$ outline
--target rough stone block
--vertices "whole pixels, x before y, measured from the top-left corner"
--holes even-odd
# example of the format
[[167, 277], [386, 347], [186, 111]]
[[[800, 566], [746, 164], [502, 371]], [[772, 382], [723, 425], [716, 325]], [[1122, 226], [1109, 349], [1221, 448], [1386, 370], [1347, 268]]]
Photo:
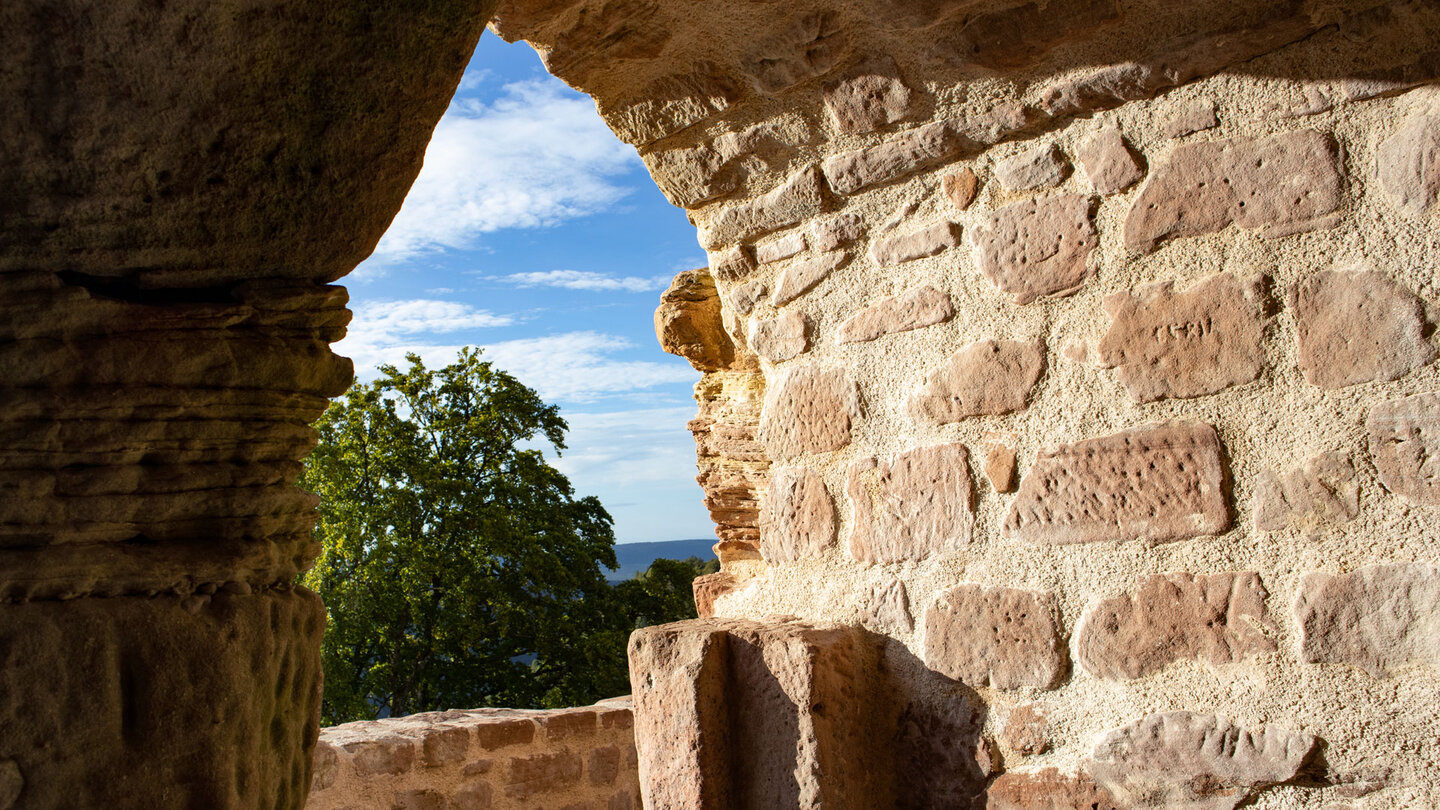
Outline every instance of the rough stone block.
[[558, 742], [593, 736], [598, 729], [598, 714], [592, 709], [565, 709], [548, 713], [541, 720], [547, 742]]
[[715, 615], [715, 602], [721, 596], [734, 590], [738, 584], [733, 574], [723, 571], [696, 577], [692, 582], [692, 588], [698, 618], [708, 618]]
[[874, 458], [863, 459], [852, 464], [847, 474], [846, 492], [852, 507], [852, 526], [848, 544], [850, 553], [857, 560], [873, 564], [924, 560], [937, 553], [964, 547], [970, 543], [973, 520], [973, 505], [967, 449], [958, 443], [916, 449], [899, 455], [883, 465]]
[[1097, 784], [1089, 774], [1083, 770], [1074, 774], [1063, 773], [1054, 767], [1034, 770], [1011, 770], [1000, 775], [990, 786], [985, 798], [984, 810], [1133, 810], [1127, 805], [1122, 805], [1108, 790]]
[[1050, 197], [1024, 200], [999, 208], [970, 230], [969, 236], [977, 265], [988, 280], [1017, 304], [1027, 304], [1041, 297], [1059, 297], [1075, 293], [1090, 275], [1089, 257], [1099, 243], [1092, 219], [1093, 202], [1085, 196], [1065, 194]]
[[967, 210], [977, 197], [979, 189], [979, 179], [971, 168], [965, 167], [955, 172], [947, 174], [942, 177], [942, 189], [948, 199], [958, 210], [963, 211]]
[[425, 735], [421, 742], [422, 763], [428, 768], [442, 767], [464, 761], [468, 754], [471, 737], [469, 728], [435, 728]]
[[1167, 137], [1178, 138], [1198, 132], [1214, 128], [1219, 126], [1215, 102], [1210, 99], [1200, 99], [1190, 103], [1166, 124], [1164, 130]]
[[1014, 752], [1027, 756], [1035, 756], [1047, 752], [1052, 744], [1049, 725], [1044, 712], [1035, 704], [1023, 704], [1013, 709], [1009, 714], [1000, 735], [1000, 740]]
[[1347, 452], [1326, 452], [1310, 458], [1300, 467], [1290, 470], [1281, 477], [1271, 470], [1265, 470], [1256, 480], [1253, 502], [1255, 528], [1265, 531], [1295, 530], [1310, 531], [1355, 519], [1359, 511], [1359, 486], [1353, 461]]
[[741, 316], [748, 315], [753, 312], [757, 303], [766, 296], [768, 291], [763, 281], [755, 280], [738, 285], [730, 294], [729, 300], [732, 308]]
[[1091, 188], [1097, 193], [1107, 195], [1118, 193], [1139, 181], [1143, 177], [1144, 171], [1129, 150], [1119, 129], [1113, 126], [1106, 126], [1084, 140], [1077, 149], [1077, 159]]
[[1331, 216], [1342, 203], [1343, 185], [1339, 148], [1332, 137], [1309, 129], [1262, 138], [1241, 138], [1178, 145], [1144, 183], [1125, 220], [1124, 235], [1126, 246], [1139, 252], [1152, 252], [1162, 241], [1219, 232], [1232, 223], [1245, 230], [1263, 229], [1263, 235], [1279, 236], [1336, 225]]
[[845, 213], [827, 219], [813, 221], [810, 226], [810, 241], [815, 250], [821, 252], [830, 251], [850, 243], [864, 234], [864, 221], [857, 213]]
[[794, 300], [814, 287], [849, 260], [848, 253], [838, 251], [792, 263], [782, 274], [776, 285], [771, 300], [772, 305], [780, 307]]
[[661, 301], [654, 314], [654, 324], [657, 340], [664, 351], [685, 358], [699, 371], [714, 371], [727, 368], [735, 362], [736, 354], [734, 343], [725, 331], [719, 293], [711, 276], [704, 268], [678, 273], [661, 296]]
[[844, 368], [829, 368], [811, 365], [785, 371], [766, 392], [759, 429], [759, 438], [771, 459], [782, 460], [799, 455], [834, 451], [849, 444], [852, 424], [861, 417], [860, 391]]
[[815, 471], [805, 467], [781, 467], [774, 470], [761, 510], [761, 550], [765, 559], [772, 562], [786, 562], [819, 558], [835, 543], [836, 521], [834, 504], [822, 479]]
[[1438, 354], [1427, 338], [1423, 303], [1414, 295], [1381, 272], [1349, 272], [1325, 270], [1311, 275], [1291, 289], [1288, 300], [1295, 319], [1300, 369], [1308, 382], [1328, 390], [1361, 383], [1397, 380], [1433, 361]]
[[893, 58], [881, 55], [852, 71], [843, 80], [825, 85], [822, 96], [832, 121], [841, 133], [860, 134], [871, 132], [907, 117], [911, 107], [911, 92], [901, 79]]
[[850, 195], [866, 188], [890, 182], [943, 162], [955, 156], [960, 148], [959, 140], [944, 121], [937, 121], [903, 133], [879, 145], [833, 155], [822, 161], [822, 172], [831, 189], [842, 195]]
[[877, 796], [878, 757], [886, 751], [872, 737], [879, 730], [870, 713], [883, 702], [875, 692], [873, 653], [855, 629], [811, 627], [797, 622], [763, 623], [710, 619], [639, 629], [630, 640], [631, 677], [636, 699], [636, 726], [644, 806], [651, 807], [728, 808], [743, 807], [867, 808]]
[[506, 796], [516, 799], [525, 799], [541, 794], [562, 789], [580, 781], [584, 763], [578, 754], [569, 750], [554, 751], [511, 758], [505, 789]]
[[970, 345], [952, 355], [944, 364], [928, 375], [920, 391], [910, 398], [907, 409], [917, 418], [937, 424], [946, 424], [974, 416], [1006, 414], [1026, 408], [1031, 392], [1045, 369], [1045, 353], [1042, 344], [1013, 341], [998, 341], [987, 339]]
[[965, 584], [941, 593], [925, 614], [925, 661], [933, 670], [973, 687], [993, 686], [998, 689], [1050, 689], [1057, 686], [1066, 672], [1065, 640], [1058, 621], [1058, 607], [1053, 593]]
[[861, 625], [883, 634], [890, 634], [898, 632], [911, 632], [914, 628], [914, 620], [910, 610], [908, 593], [903, 582], [897, 578], [892, 578], [871, 587], [862, 608]]
[[1196, 810], [1231, 810], [1257, 790], [1294, 779], [1316, 747], [1316, 739], [1310, 734], [1283, 731], [1274, 724], [1255, 731], [1241, 728], [1223, 717], [1180, 711], [1152, 715], [1108, 734], [1093, 750], [1088, 765], [1096, 781], [1121, 800], [1122, 806], [1137, 808], [1192, 808]]
[[1372, 407], [1366, 420], [1369, 454], [1377, 470], [1381, 483], [1391, 492], [1419, 504], [1433, 506], [1440, 505], [1440, 394], [1419, 394], [1380, 403]]
[[1059, 185], [1069, 174], [1070, 165], [1054, 144], [1043, 144], [1028, 149], [996, 163], [994, 170], [995, 177], [1006, 190], [1013, 192], [1049, 188]]
[[724, 810], [733, 806], [729, 760], [732, 734], [727, 708], [728, 638], [724, 624], [712, 619], [643, 628], [632, 634], [628, 648], [630, 678], [634, 699], [635, 734], [640, 784], [644, 806]]
[[955, 314], [950, 296], [927, 285], [884, 300], [853, 315], [839, 325], [836, 335], [837, 344], [873, 341], [885, 335], [909, 331], [947, 321]]
[[1274, 651], [1275, 644], [1263, 631], [1273, 626], [1266, 618], [1265, 600], [1268, 595], [1255, 572], [1197, 575], [1182, 572], [1150, 576], [1132, 593], [1101, 601], [1086, 611], [1077, 628], [1077, 660], [1089, 673], [1108, 679], [1135, 679], [1159, 672], [1172, 662], [1190, 658], [1213, 664], [1234, 663], [1252, 655]]
[[1407, 118], [1400, 128], [1382, 142], [1377, 153], [1377, 171], [1380, 188], [1394, 205], [1409, 216], [1422, 217], [1430, 213], [1440, 199], [1440, 115], [1416, 115]]
[[1348, 574], [1308, 573], [1302, 577], [1295, 605], [1295, 618], [1301, 630], [1300, 658], [1307, 663], [1343, 663], [1358, 667], [1379, 678], [1409, 664], [1440, 665], [1440, 565], [1419, 563], [1401, 563], [1365, 567]]
[[997, 493], [1008, 493], [1014, 491], [1017, 481], [1016, 453], [1014, 449], [1004, 444], [995, 444], [988, 449], [984, 467], [984, 473], [993, 490]]
[[529, 719], [516, 719], [492, 721], [477, 725], [475, 731], [477, 741], [483, 749], [490, 751], [511, 746], [528, 744], [534, 740], [537, 727], [534, 721]]
[[615, 783], [621, 767], [621, 752], [619, 747], [611, 745], [594, 749], [590, 752], [587, 770], [589, 782], [594, 785], [610, 785]]
[[713, 251], [708, 254], [711, 277], [726, 282], [734, 282], [742, 280], [755, 270], [757, 265], [752, 251], [749, 247], [736, 245], [717, 251]]
[[1113, 324], [1097, 346], [1101, 368], [1117, 368], [1117, 376], [1137, 403], [1167, 398], [1195, 398], [1256, 380], [1264, 368], [1264, 315], [1263, 290], [1260, 277], [1240, 280], [1225, 272], [1208, 277], [1182, 292], [1176, 292], [1173, 282], [1160, 282], [1106, 297], [1103, 305]]
[[1023, 480], [1003, 526], [1006, 532], [1034, 542], [1062, 544], [1137, 539], [1166, 541], [1223, 532], [1229, 526], [1230, 516], [1222, 486], [1224, 476], [1219, 438], [1211, 426], [1194, 422], [1170, 422], [1042, 450]]
[[819, 173], [811, 166], [797, 171], [777, 188], [752, 200], [722, 208], [700, 231], [700, 243], [709, 251], [726, 245], [747, 241], [782, 228], [800, 223], [819, 213], [821, 204]]
[[759, 319], [752, 322], [748, 335], [749, 347], [759, 355], [773, 362], [779, 362], [791, 359], [807, 351], [809, 347], [810, 320], [798, 310], [789, 310], [773, 318]]
[[777, 262], [797, 255], [806, 249], [806, 237], [802, 231], [793, 231], [782, 236], [756, 246], [755, 251], [756, 261], [761, 264]]
[[878, 239], [872, 243], [869, 254], [876, 266], [884, 267], [936, 255], [958, 244], [958, 226], [949, 222], [939, 222], [919, 230]]

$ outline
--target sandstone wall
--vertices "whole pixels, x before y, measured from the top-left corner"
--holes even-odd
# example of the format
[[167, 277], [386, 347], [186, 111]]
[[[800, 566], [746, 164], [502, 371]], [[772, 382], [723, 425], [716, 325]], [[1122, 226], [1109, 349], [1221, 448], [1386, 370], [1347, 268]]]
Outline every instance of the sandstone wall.
[[[720, 617], [866, 626], [887, 656], [923, 661], [924, 695], [978, 706], [990, 764], [966, 778], [992, 807], [1430, 807], [1440, 803], [1433, 763], [1440, 755], [1440, 606], [1433, 456], [1440, 448], [1440, 373], [1433, 336], [1440, 246], [1440, 104], [1439, 9], [1421, 2], [956, 2], [738, 3], [715, 9], [633, 0], [501, 4], [494, 30], [537, 46], [553, 73], [592, 95], [616, 133], [638, 147], [660, 188], [696, 222], [726, 337], [758, 357], [761, 403], [756, 436], [769, 470], [748, 481], [758, 503], [759, 554], [697, 587]], [[752, 636], [720, 628], [727, 641], [678, 642], [700, 673], [712, 647]], [[724, 387], [701, 380], [701, 415], [725, 406]], [[699, 431], [702, 472], [717, 465], [715, 444]]]
[[640, 807], [632, 715], [628, 698], [603, 701], [595, 706], [547, 711], [485, 709], [423, 713], [402, 718], [356, 722], [323, 729], [316, 749], [313, 781], [308, 810], [365, 810], [372, 807], [410, 810], [636, 810]]

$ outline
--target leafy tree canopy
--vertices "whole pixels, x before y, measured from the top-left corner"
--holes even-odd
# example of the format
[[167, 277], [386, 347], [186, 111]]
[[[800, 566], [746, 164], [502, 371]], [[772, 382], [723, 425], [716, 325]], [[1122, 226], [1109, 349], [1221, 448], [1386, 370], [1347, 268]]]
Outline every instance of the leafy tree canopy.
[[324, 597], [330, 614], [323, 649], [325, 678], [324, 719], [329, 723], [449, 707], [571, 705], [628, 692], [623, 643], [635, 620], [607, 584], [600, 565], [614, 567], [612, 520], [595, 497], [576, 498], [568, 480], [542, 458], [542, 442], [563, 450], [566, 423], [530, 389], [467, 348], [455, 363], [433, 372], [410, 354], [408, 370], [383, 365], [377, 381], [357, 384], [318, 421], [319, 445], [307, 463], [301, 484], [322, 497], [318, 530], [323, 555], [303, 581]]

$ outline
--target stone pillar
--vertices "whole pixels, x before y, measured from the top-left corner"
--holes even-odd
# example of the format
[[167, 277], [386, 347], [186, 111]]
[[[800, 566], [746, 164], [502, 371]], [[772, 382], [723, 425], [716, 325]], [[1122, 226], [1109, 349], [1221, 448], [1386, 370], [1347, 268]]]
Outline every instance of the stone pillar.
[[293, 484], [315, 439], [309, 424], [351, 380], [351, 364], [328, 350], [348, 322], [344, 289], [328, 285], [366, 256], [398, 208], [490, 10], [484, 0], [422, 6], [324, 0], [189, 0], [95, 4], [64, 0], [7, 4], [0, 12], [0, 156], [0, 529], [0, 807], [299, 807], [304, 803], [318, 721], [323, 605], [293, 581], [317, 553], [311, 533], [315, 500]]

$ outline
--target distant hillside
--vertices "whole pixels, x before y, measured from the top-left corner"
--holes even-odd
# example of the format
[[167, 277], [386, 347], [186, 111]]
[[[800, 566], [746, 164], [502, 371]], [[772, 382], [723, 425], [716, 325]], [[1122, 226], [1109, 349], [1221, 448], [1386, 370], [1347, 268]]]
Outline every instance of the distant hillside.
[[636, 574], [647, 569], [654, 560], [661, 558], [682, 560], [692, 556], [705, 560], [715, 558], [712, 547], [716, 541], [714, 538], [701, 538], [669, 541], [617, 544], [615, 548], [619, 568], [606, 577], [613, 582], [632, 578]]

